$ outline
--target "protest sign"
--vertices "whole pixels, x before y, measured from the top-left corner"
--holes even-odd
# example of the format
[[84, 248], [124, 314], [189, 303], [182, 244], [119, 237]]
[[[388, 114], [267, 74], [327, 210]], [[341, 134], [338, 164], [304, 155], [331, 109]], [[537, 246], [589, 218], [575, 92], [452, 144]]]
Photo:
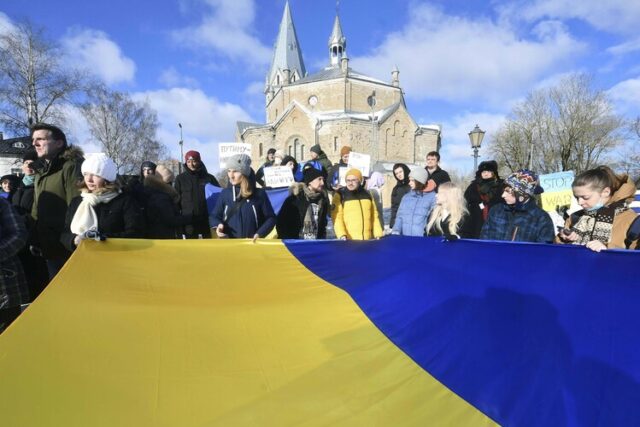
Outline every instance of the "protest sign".
[[226, 161], [232, 156], [236, 154], [246, 154], [251, 157], [251, 144], [241, 143], [218, 143], [219, 153], [219, 161], [220, 169], [223, 170], [227, 168]]
[[540, 186], [544, 189], [544, 193], [541, 196], [543, 210], [548, 212], [555, 211], [558, 206], [571, 206], [573, 197], [572, 186], [571, 188], [574, 178], [574, 171], [565, 171], [540, 176]]
[[268, 187], [274, 188], [287, 187], [295, 182], [291, 168], [287, 166], [274, 166], [263, 168], [265, 184]]
[[368, 177], [370, 174], [370, 162], [371, 156], [367, 154], [357, 153], [352, 151], [349, 155], [349, 159], [348, 166], [350, 168], [354, 168], [359, 169], [362, 173], [363, 177]]

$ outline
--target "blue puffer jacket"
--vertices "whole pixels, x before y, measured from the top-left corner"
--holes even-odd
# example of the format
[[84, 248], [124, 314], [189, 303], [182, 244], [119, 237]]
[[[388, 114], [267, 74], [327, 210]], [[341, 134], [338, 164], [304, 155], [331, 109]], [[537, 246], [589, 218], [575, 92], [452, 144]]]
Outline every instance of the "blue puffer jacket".
[[407, 236], [424, 236], [426, 223], [430, 213], [435, 204], [435, 192], [417, 192], [412, 190], [403, 196], [397, 212], [393, 229], [393, 234], [397, 234]]
[[496, 240], [526, 242], [551, 243], [554, 238], [555, 231], [552, 220], [548, 214], [537, 206], [534, 200], [529, 200], [528, 202], [517, 206], [510, 206], [503, 203], [493, 206], [490, 210], [487, 220], [483, 226], [480, 239], [487, 240]]
[[224, 233], [233, 238], [252, 238], [256, 233], [261, 237], [265, 237], [274, 228], [276, 221], [276, 217], [274, 211], [265, 191], [261, 189], [254, 189], [252, 195], [247, 199], [242, 200], [240, 206], [232, 216], [228, 217], [230, 211], [240, 197], [240, 186], [232, 186], [225, 189], [220, 193], [213, 211], [210, 216], [210, 224], [213, 229], [220, 224], [225, 224]]

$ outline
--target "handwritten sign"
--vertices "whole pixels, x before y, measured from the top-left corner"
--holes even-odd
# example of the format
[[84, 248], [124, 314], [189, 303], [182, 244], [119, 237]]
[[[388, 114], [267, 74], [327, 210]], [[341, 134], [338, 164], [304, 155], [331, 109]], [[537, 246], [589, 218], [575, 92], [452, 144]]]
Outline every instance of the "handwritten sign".
[[266, 167], [263, 169], [264, 173], [264, 177], [266, 186], [273, 188], [287, 187], [295, 182], [291, 168], [287, 166], [273, 166], [271, 167]]
[[570, 206], [573, 200], [572, 185], [575, 176], [573, 171], [566, 171], [551, 174], [541, 175], [540, 178], [540, 186], [545, 190], [541, 197], [543, 210], [548, 212], [555, 211], [558, 206]]
[[251, 144], [241, 143], [218, 143], [219, 155], [219, 161], [220, 169], [223, 170], [227, 169], [227, 160], [234, 155], [239, 154], [246, 154], [251, 157]]
[[368, 177], [370, 174], [370, 168], [371, 156], [367, 154], [357, 153], [352, 151], [349, 155], [349, 159], [348, 166], [350, 168], [354, 168], [359, 169], [362, 173], [363, 177]]
[[339, 185], [342, 186], [346, 186], [346, 174], [349, 169], [348, 167], [339, 167], [339, 177], [338, 175], [339, 181]]

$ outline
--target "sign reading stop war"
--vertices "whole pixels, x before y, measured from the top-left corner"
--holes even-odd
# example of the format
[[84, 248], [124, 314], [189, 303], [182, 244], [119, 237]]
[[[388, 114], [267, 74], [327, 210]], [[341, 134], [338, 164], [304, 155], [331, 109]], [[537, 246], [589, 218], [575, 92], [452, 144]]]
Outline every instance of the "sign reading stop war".
[[369, 176], [371, 156], [367, 154], [357, 153], [352, 151], [349, 155], [349, 159], [348, 166], [350, 168], [354, 168], [359, 169], [364, 177], [368, 177]]
[[285, 166], [273, 166], [263, 168], [265, 184], [268, 187], [274, 188], [287, 187], [294, 183], [294, 179], [291, 167]]
[[544, 189], [544, 193], [541, 195], [542, 207], [545, 211], [554, 211], [559, 206], [570, 206], [573, 198], [572, 185], [574, 178], [574, 171], [566, 171], [550, 174], [540, 176], [540, 186]]
[[220, 169], [223, 170], [227, 169], [227, 160], [232, 156], [236, 154], [246, 154], [251, 157], [251, 144], [241, 143], [218, 143], [219, 153], [219, 161]]

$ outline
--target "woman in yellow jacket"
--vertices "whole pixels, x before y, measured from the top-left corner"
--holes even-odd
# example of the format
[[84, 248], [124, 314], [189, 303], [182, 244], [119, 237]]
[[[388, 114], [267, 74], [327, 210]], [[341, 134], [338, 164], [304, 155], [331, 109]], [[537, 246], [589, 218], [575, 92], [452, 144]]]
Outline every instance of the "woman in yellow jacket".
[[377, 208], [370, 193], [362, 187], [362, 173], [357, 169], [351, 169], [347, 172], [346, 179], [346, 187], [339, 190], [334, 193], [332, 205], [332, 218], [336, 237], [343, 240], [366, 240], [374, 238], [378, 239], [383, 236], [383, 230], [379, 220]]
[[[594, 251], [599, 252], [606, 249], [619, 248], [626, 249], [625, 239], [630, 226], [638, 215], [628, 207], [635, 194], [635, 184], [626, 176], [617, 176], [608, 166], [600, 166], [594, 169], [588, 170], [577, 176], [572, 185], [572, 189], [577, 202], [583, 209], [570, 217], [556, 238], [556, 242], [583, 245]], [[628, 248], [632, 249], [636, 247], [637, 242], [632, 242]]]

